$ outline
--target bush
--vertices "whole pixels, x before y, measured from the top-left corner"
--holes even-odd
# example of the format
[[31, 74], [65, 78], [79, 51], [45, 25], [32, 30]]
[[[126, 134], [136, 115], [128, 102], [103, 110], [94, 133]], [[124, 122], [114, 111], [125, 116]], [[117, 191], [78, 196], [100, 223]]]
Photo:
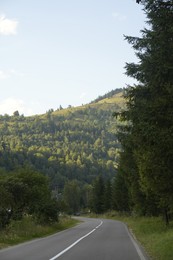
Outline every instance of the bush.
[[46, 223], [50, 223], [48, 224], [55, 222], [59, 221], [58, 220], [58, 204], [56, 200], [55, 199], [51, 199], [51, 200], [44, 202], [44, 204], [42, 204], [39, 208], [38, 212], [36, 214], [36, 218], [38, 222], [43, 224]]

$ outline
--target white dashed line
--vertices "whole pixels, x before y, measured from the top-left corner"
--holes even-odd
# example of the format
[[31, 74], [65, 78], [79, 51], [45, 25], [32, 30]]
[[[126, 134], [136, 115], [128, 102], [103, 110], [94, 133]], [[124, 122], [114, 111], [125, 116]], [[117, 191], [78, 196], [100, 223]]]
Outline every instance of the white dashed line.
[[48, 259], [50, 260], [54, 260], [58, 258], [69, 250], [77, 244], [82, 240], [87, 237], [95, 231], [97, 230], [95, 229], [98, 229], [103, 223], [103, 221], [101, 221], [99, 225], [88, 233], [80, 238], [68, 247], [53, 257], [54, 258]]

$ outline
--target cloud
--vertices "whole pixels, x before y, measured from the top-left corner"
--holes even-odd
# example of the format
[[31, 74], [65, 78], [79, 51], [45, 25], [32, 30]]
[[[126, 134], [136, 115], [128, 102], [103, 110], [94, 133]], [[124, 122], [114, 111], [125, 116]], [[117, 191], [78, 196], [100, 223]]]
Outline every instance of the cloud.
[[113, 15], [112, 16], [119, 21], [125, 21], [127, 18], [125, 15], [115, 12], [111, 14]]
[[23, 114], [27, 116], [30, 115], [34, 114], [33, 113], [32, 109], [28, 108], [23, 100], [12, 97], [10, 97], [0, 102], [0, 114], [2, 115], [6, 114], [11, 115], [13, 115], [14, 111], [18, 110], [20, 114]]
[[8, 74], [4, 71], [0, 70], [0, 80], [3, 80], [8, 78]]
[[9, 78], [13, 76], [22, 77], [24, 76], [24, 74], [13, 69], [9, 69], [11, 70], [0, 70], [0, 80], [4, 80]]
[[6, 18], [5, 15], [1, 15], [0, 18], [0, 35], [13, 35], [17, 34], [17, 30], [18, 22], [17, 20], [11, 20]]

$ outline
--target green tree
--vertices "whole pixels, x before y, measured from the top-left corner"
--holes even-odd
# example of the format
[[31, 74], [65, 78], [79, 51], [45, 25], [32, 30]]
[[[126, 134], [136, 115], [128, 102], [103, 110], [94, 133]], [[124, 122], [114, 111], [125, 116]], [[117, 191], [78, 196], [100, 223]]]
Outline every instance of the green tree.
[[77, 180], [71, 180], [73, 181], [68, 181], [66, 182], [64, 187], [63, 198], [65, 203], [67, 207], [67, 211], [69, 214], [73, 214], [77, 213], [80, 209], [80, 198], [81, 194], [80, 193], [80, 189], [79, 184]]
[[81, 203], [82, 209], [87, 210], [85, 209], [90, 210], [90, 208], [92, 197], [92, 185], [90, 184], [84, 184], [81, 191]]
[[19, 117], [20, 114], [19, 114], [18, 110], [14, 112], [13, 114], [14, 115], [12, 116]]
[[132, 153], [137, 167], [138, 176], [137, 177], [140, 189], [145, 195], [152, 194], [156, 201], [158, 206], [164, 213], [166, 223], [169, 222], [168, 214], [172, 208], [173, 192], [172, 188], [173, 186], [173, 160], [172, 162], [173, 154], [173, 109], [172, 105], [173, 101], [173, 55], [171, 55], [173, 47], [173, 20], [172, 9], [173, 5], [172, 1], [150, 0], [143, 0], [142, 5], [147, 17], [148, 28], [143, 29], [141, 38], [125, 36], [126, 40], [131, 44], [134, 49], [139, 60], [138, 64], [132, 63], [127, 63], [126, 66], [127, 75], [133, 77], [138, 81], [138, 85], [128, 88], [126, 92], [127, 106], [127, 111], [123, 113], [124, 119], [130, 122], [128, 133], [129, 137], [132, 141], [131, 146]]
[[6, 216], [8, 217], [8, 224], [11, 219], [21, 219], [24, 214], [31, 214], [37, 221], [41, 222], [45, 221], [46, 222], [58, 221], [58, 205], [56, 201], [52, 199], [51, 192], [49, 186], [48, 178], [41, 174], [32, 170], [27, 168], [28, 169], [22, 169], [17, 172], [12, 173], [5, 176], [1, 177], [0, 182], [0, 187], [4, 187], [1, 189], [1, 193], [6, 197], [1, 201], [0, 206], [0, 212], [6, 212]]
[[96, 177], [96, 178], [93, 183], [92, 198], [91, 205], [91, 209], [94, 213], [98, 214], [103, 213], [105, 209], [104, 208], [104, 196], [105, 188], [104, 181], [102, 177], [103, 176], [100, 176]]
[[112, 187], [112, 208], [115, 210], [122, 212], [128, 212], [129, 210], [129, 202], [128, 191], [125, 180], [123, 177], [122, 172], [118, 172], [115, 176], [113, 180]]
[[0, 202], [0, 229], [1, 229], [7, 226], [10, 222], [12, 211], [11, 212], [12, 199], [12, 195], [4, 188], [2, 184], [0, 184], [0, 199], [1, 197]]
[[104, 211], [107, 211], [111, 209], [112, 207], [112, 186], [111, 181], [109, 178], [108, 181], [107, 179], [105, 183], [104, 196]]

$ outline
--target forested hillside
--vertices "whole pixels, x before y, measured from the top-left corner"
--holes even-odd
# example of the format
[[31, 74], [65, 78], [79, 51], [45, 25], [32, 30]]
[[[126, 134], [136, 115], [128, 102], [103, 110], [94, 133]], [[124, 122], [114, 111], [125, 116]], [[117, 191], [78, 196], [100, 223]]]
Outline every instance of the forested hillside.
[[20, 115], [18, 111], [14, 112], [13, 116], [5, 115], [0, 117], [0, 136], [1, 140], [0, 153], [0, 169], [1, 173], [7, 173], [21, 167], [30, 167], [50, 177], [52, 189], [62, 190], [66, 181], [76, 179], [83, 183], [91, 183], [96, 176], [101, 175], [108, 178], [114, 176], [116, 170], [118, 153], [120, 146], [117, 139], [116, 124], [116, 120], [112, 117], [112, 113], [121, 109], [124, 105], [124, 101], [122, 97], [122, 89], [118, 89], [109, 93], [90, 104], [79, 107], [70, 107], [66, 109], [61, 108], [55, 111], [51, 109], [45, 114], [28, 117]]

